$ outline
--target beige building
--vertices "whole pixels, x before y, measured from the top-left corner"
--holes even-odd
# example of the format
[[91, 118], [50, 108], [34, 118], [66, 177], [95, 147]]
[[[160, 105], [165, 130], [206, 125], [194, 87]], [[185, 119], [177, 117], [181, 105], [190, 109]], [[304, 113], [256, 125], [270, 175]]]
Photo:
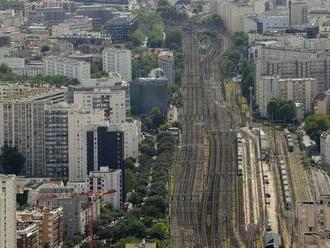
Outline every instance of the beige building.
[[175, 65], [174, 56], [172, 51], [162, 51], [158, 56], [158, 67], [163, 70], [165, 76], [167, 77], [169, 84], [175, 84]]
[[58, 208], [50, 209], [45, 208], [45, 209], [29, 211], [25, 212], [18, 212], [18, 218], [24, 221], [34, 221], [38, 226], [38, 235], [39, 243], [40, 247], [43, 247], [45, 243], [49, 242], [51, 247], [60, 247], [63, 245], [64, 235], [64, 229], [63, 208], [61, 207]]
[[298, 26], [309, 23], [308, 22], [308, 7], [305, 2], [296, 0], [290, 0], [288, 1], [289, 13], [289, 23], [290, 27], [294, 26]]
[[4, 175], [0, 174], [0, 248], [15, 248], [16, 246], [16, 175]]
[[38, 248], [40, 247], [39, 240], [39, 234], [38, 223], [37, 223], [33, 221], [25, 221], [17, 220], [17, 248]]
[[296, 215], [298, 219], [298, 247], [318, 247], [320, 248], [325, 247], [329, 247], [330, 243], [330, 196], [320, 196], [320, 199], [316, 202], [297, 202], [297, 211]]

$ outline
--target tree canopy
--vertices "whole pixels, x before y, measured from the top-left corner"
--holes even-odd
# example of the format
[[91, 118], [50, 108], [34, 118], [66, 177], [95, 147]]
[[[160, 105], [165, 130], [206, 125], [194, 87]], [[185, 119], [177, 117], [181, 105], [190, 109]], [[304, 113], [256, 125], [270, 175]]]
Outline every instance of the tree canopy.
[[296, 108], [294, 102], [290, 100], [275, 98], [274, 98], [268, 103], [267, 108], [267, 112], [270, 120], [277, 122], [291, 123], [295, 121], [296, 119]]
[[23, 155], [14, 147], [10, 147], [6, 145], [2, 148], [0, 158], [0, 162], [2, 169], [5, 174], [13, 174], [18, 175], [21, 171], [25, 162], [25, 159]]
[[305, 119], [304, 128], [305, 132], [316, 142], [319, 147], [320, 144], [320, 137], [321, 133], [329, 129], [330, 127], [330, 116], [328, 115], [323, 114], [319, 113], [315, 113], [315, 114], [309, 116]]

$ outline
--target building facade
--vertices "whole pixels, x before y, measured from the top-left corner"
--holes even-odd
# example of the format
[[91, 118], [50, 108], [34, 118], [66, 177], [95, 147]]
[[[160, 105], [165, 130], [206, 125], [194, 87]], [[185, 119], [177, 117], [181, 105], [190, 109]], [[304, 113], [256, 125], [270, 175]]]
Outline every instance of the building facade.
[[322, 163], [326, 166], [330, 166], [330, 135], [329, 131], [325, 131], [327, 132], [323, 132], [320, 137], [320, 153], [322, 161]]
[[87, 140], [85, 134], [87, 125], [98, 123], [104, 121], [105, 117], [104, 114], [104, 110], [100, 109], [75, 109], [69, 112], [68, 120], [68, 124], [69, 156], [69, 181], [84, 181], [87, 176], [87, 164], [82, 162], [86, 160], [86, 154], [84, 151], [87, 146]]
[[13, 96], [0, 101], [0, 147], [7, 145], [11, 147], [15, 146], [21, 152], [25, 158], [25, 164], [22, 173], [27, 176], [41, 177], [45, 175], [45, 145], [44, 141], [45, 131], [44, 119], [45, 109], [45, 105], [52, 104], [62, 101], [66, 98], [66, 90], [57, 90], [49, 88], [35, 88], [25, 94]]
[[130, 50], [124, 49], [108, 48], [103, 50], [102, 54], [103, 66], [103, 71], [108, 72], [116, 72], [121, 74], [123, 78], [130, 82], [132, 81], [132, 55]]
[[171, 84], [175, 84], [175, 63], [174, 56], [172, 51], [164, 51], [160, 53], [158, 57], [158, 67], [163, 70], [164, 73], [168, 80], [168, 83]]
[[4, 175], [0, 174], [0, 247], [5, 248], [16, 248], [16, 179], [15, 175]]
[[68, 57], [54, 56], [48, 56], [44, 58], [43, 63], [43, 70], [45, 75], [56, 76], [54, 75], [65, 76], [69, 78], [81, 80], [82, 79], [89, 79], [90, 77], [91, 72], [90, 63], [83, 61], [72, 59], [66, 58]]
[[126, 94], [125, 90], [112, 90], [110, 88], [106, 89], [95, 89], [92, 91], [74, 91], [74, 104], [82, 107], [80, 108], [99, 109], [104, 109], [105, 113], [105, 118], [112, 124], [124, 123], [126, 118]]
[[87, 179], [88, 186], [90, 191], [96, 192], [100, 192], [109, 193], [103, 195], [102, 198], [105, 202], [111, 203], [113, 207], [118, 208], [122, 207], [122, 171], [118, 169], [110, 169], [107, 167], [101, 167], [99, 171], [91, 171]]
[[153, 107], [159, 108], [163, 113], [167, 113], [168, 104], [167, 87], [167, 80], [163, 78], [139, 78], [131, 84], [131, 88], [130, 92], [131, 96], [131, 105], [134, 109], [137, 114], [148, 114]]
[[38, 248], [40, 247], [39, 240], [39, 236], [38, 231], [39, 233], [38, 225], [36, 222], [30, 221], [24, 221], [18, 220], [17, 223], [17, 248]]

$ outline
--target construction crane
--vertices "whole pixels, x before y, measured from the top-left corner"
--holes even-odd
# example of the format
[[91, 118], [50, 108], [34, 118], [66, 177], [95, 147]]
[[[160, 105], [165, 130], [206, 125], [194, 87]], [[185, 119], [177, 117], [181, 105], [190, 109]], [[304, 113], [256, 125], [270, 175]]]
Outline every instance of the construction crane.
[[[89, 204], [90, 202], [91, 215], [91, 219], [88, 223], [87, 236], [88, 242], [87, 240], [88, 246], [89, 248], [93, 248], [93, 235], [94, 231], [93, 228], [94, 220], [93, 203], [94, 197], [100, 198], [105, 195], [111, 195], [117, 192], [116, 190], [108, 190], [110, 191], [100, 192], [95, 192], [91, 191], [83, 192], [76, 192], [72, 193], [72, 197], [82, 199], [86, 199]], [[55, 200], [59, 198], [56, 194], [52, 194], [50, 195], [43, 195], [38, 198], [37, 197], [37, 202], [40, 200]]]

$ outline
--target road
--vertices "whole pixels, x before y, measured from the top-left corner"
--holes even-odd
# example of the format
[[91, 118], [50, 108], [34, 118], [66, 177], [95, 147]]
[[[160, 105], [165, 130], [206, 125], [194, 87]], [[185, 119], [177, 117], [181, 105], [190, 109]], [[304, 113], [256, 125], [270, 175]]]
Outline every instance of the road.
[[236, 167], [234, 162], [235, 156], [235, 124], [231, 116], [230, 109], [224, 100], [223, 86], [221, 82], [218, 64], [224, 50], [224, 41], [213, 39], [212, 48], [209, 54], [203, 58], [200, 53], [200, 45], [197, 39], [192, 25], [187, 25], [184, 30], [183, 41], [183, 48], [185, 63], [185, 68], [182, 82], [184, 107], [181, 118], [182, 126], [182, 144], [180, 164], [171, 203], [171, 247], [193, 247], [200, 248], [239, 247], [238, 241], [235, 235], [232, 218], [233, 212], [233, 190], [237, 182]]

